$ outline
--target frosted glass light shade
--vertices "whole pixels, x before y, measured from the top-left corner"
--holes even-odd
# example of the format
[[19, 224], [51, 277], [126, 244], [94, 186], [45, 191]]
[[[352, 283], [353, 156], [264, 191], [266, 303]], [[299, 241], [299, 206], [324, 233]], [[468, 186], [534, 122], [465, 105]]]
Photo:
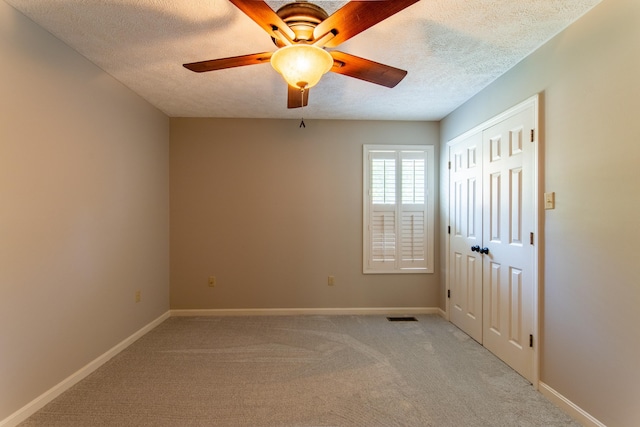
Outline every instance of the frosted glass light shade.
[[285, 80], [290, 86], [307, 89], [316, 85], [324, 74], [330, 70], [334, 62], [332, 56], [325, 50], [316, 46], [301, 44], [297, 44], [283, 47], [274, 52], [271, 57], [271, 64], [276, 71], [282, 75]]

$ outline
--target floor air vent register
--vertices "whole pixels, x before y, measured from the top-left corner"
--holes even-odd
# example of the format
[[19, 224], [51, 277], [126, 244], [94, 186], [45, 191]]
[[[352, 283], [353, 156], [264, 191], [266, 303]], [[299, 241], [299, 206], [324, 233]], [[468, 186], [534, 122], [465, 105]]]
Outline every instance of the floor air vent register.
[[396, 317], [390, 316], [392, 317], [387, 317], [387, 320], [391, 322], [414, 322], [419, 321], [414, 317], [410, 317], [404, 316]]

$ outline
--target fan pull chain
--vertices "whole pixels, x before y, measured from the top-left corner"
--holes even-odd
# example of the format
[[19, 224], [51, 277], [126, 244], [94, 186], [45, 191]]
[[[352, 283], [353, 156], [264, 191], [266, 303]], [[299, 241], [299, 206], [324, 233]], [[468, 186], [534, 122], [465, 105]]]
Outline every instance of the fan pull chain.
[[302, 88], [301, 89], [301, 121], [299, 127], [300, 128], [306, 128], [303, 117], [304, 113], [304, 95], [305, 91], [304, 87]]

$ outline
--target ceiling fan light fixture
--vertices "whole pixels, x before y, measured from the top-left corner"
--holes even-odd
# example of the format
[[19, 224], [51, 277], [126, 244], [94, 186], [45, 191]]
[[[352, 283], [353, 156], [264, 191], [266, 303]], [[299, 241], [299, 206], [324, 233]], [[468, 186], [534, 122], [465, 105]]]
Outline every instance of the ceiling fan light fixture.
[[276, 71], [282, 75], [285, 80], [290, 86], [297, 87], [301, 89], [308, 89], [316, 85], [324, 74], [328, 72], [333, 65], [334, 61], [331, 55], [325, 50], [317, 46], [306, 44], [295, 44], [279, 48], [271, 57], [271, 64]]

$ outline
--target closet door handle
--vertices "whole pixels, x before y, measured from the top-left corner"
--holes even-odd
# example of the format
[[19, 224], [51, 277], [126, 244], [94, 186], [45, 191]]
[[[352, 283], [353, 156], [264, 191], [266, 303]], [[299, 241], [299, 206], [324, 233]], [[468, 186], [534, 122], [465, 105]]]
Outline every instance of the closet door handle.
[[487, 254], [489, 253], [489, 249], [487, 247], [483, 247], [485, 248], [479, 249], [479, 252], [482, 254]]
[[475, 245], [471, 247], [471, 251], [474, 252], [480, 252], [481, 250], [480, 246], [476, 245]]

